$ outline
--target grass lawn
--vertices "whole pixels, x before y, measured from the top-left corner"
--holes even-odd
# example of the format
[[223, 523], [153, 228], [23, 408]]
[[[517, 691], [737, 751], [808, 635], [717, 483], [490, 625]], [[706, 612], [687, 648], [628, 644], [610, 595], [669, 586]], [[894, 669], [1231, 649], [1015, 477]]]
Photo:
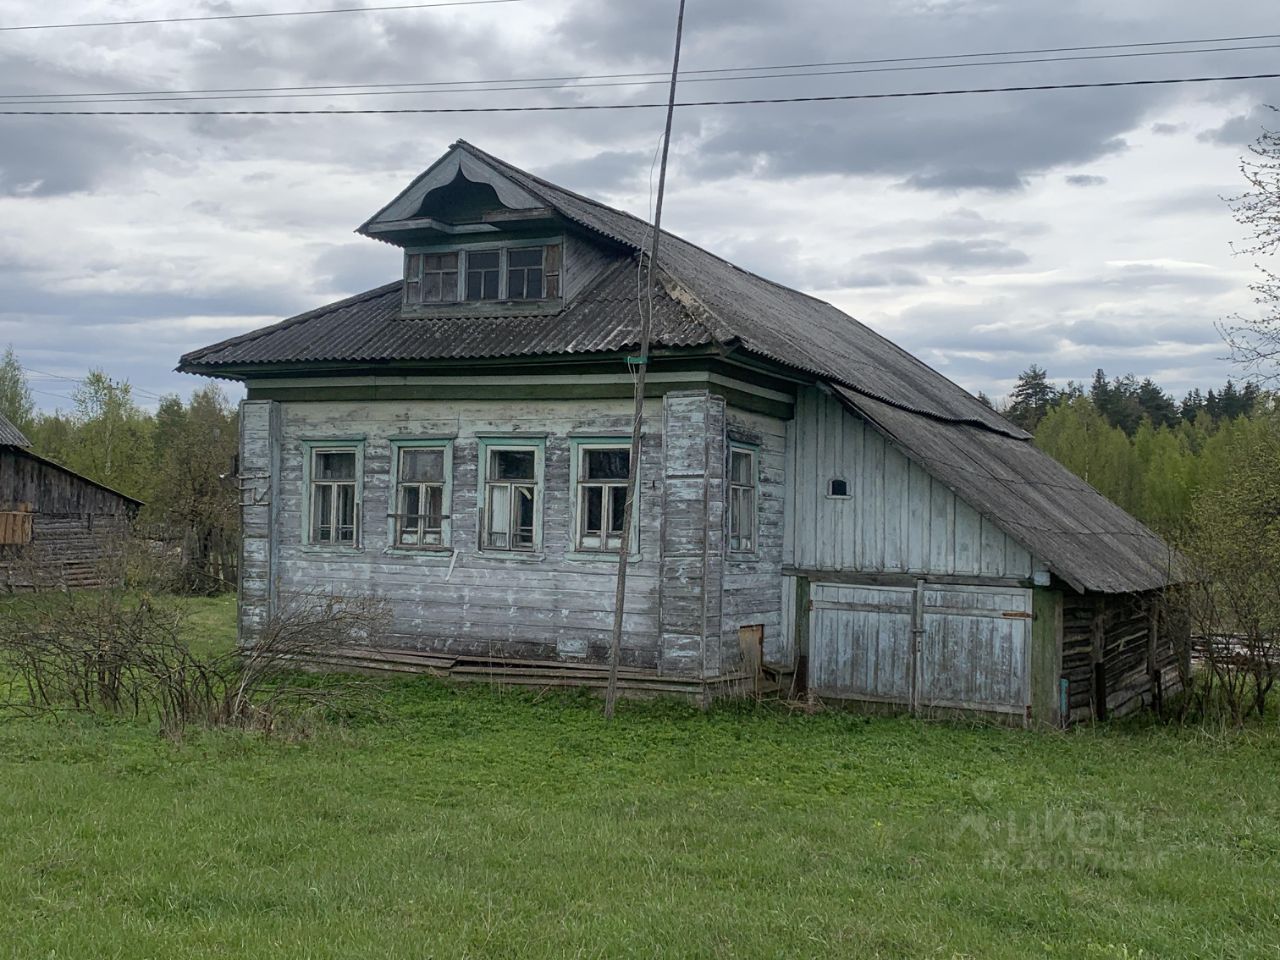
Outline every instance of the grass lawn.
[[[200, 733], [175, 746], [144, 725], [91, 718], [0, 721], [0, 956], [27, 958], [881, 957], [1061, 958], [1274, 957], [1280, 955], [1280, 732], [1274, 727], [1215, 734], [1132, 723], [1051, 736], [1004, 729], [730, 705], [704, 713], [671, 703], [626, 704], [610, 726], [590, 698], [403, 680], [384, 683], [382, 716], [361, 716], [296, 743], [234, 733]], [[234, 604], [221, 600], [198, 603], [196, 624], [211, 637], [229, 637]]]

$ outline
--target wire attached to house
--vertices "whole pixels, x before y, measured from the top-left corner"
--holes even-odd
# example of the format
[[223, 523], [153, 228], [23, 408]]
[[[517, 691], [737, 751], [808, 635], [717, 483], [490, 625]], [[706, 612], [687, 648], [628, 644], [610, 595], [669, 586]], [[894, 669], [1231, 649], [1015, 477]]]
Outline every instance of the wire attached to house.
[[443, 7], [456, 7], [525, 2], [525, 0], [438, 0], [434, 2], [401, 4], [371, 7], [353, 7], [312, 10], [208, 15], [129, 20], [55, 23], [0, 26], [0, 32], [147, 25], [312, 16], [340, 14], [362, 14], [378, 12], [413, 10]]
[[[317, 116], [518, 113], [665, 109], [669, 104], [658, 102], [636, 103], [447, 107], [197, 110], [0, 110], [0, 116]], [[685, 101], [675, 102], [675, 108], [857, 101], [941, 97], [951, 96], [1191, 84], [1280, 78], [1280, 73], [1249, 74], [1049, 84], [868, 93]]]
[[[299, 85], [284, 87], [201, 89], [188, 90], [50, 94], [0, 94], [0, 104], [30, 104], [73, 105], [107, 103], [177, 102], [213, 100], [250, 100], [455, 94], [642, 86], [667, 83], [666, 79], [650, 79], [654, 74], [603, 74], [595, 75], [498, 80], [427, 81], [408, 83]], [[913, 63], [903, 66], [859, 66], [863, 64], [902, 63], [932, 58], [907, 58], [880, 60], [709, 69], [692, 73], [736, 75], [681, 77], [684, 84], [909, 72], [965, 68], [1126, 59], [1218, 53], [1247, 52], [1280, 48], [1280, 43], [1257, 44], [1102, 54], [991, 60], [967, 59], [973, 55], [952, 55], [952, 59], [965, 58], [959, 63]], [[845, 69], [808, 69], [819, 67], [849, 67]], [[802, 72], [775, 72], [794, 69]]]

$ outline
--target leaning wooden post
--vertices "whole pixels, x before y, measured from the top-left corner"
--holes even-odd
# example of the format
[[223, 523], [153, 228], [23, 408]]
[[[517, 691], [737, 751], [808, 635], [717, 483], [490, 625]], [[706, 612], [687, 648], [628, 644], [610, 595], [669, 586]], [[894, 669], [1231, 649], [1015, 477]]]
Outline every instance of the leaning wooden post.
[[677, 85], [685, 6], [685, 0], [680, 0], [679, 4], [672, 71], [663, 142], [652, 237], [647, 263], [646, 288], [646, 303], [641, 306], [641, 329], [639, 351], [634, 364], [635, 381], [633, 418], [623, 523], [620, 539], [613, 628], [604, 712], [606, 719], [612, 719], [615, 710], [625, 607], [626, 582], [631, 542], [631, 535], [639, 473], [646, 377], [653, 326], [654, 273], [658, 256], [665, 185]]

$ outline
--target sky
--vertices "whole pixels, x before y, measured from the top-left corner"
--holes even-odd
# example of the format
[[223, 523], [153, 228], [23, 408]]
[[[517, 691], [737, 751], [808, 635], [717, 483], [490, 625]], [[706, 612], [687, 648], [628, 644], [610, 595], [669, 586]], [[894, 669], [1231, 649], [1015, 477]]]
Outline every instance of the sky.
[[[675, 121], [663, 226], [755, 272], [830, 301], [971, 390], [1004, 397], [1020, 371], [1037, 362], [1058, 382], [1089, 380], [1096, 369], [1152, 377], [1177, 396], [1241, 375], [1226, 358], [1218, 323], [1250, 310], [1254, 262], [1232, 250], [1244, 237], [1224, 198], [1241, 193], [1240, 157], [1267, 124], [1280, 127], [1280, 80], [839, 102], [680, 108]], [[28, 370], [41, 408], [68, 408], [76, 380], [95, 367], [133, 383], [144, 405], [169, 392], [187, 394], [203, 381], [173, 371], [181, 353], [396, 279], [399, 251], [352, 232], [459, 138], [570, 188], [647, 217], [664, 113], [652, 110], [367, 116], [0, 117], [0, 346], [11, 344]], [[885, 0], [871, 5], [829, 0], [687, 0], [680, 99], [737, 99], [1280, 72], [1279, 39], [1187, 46], [1198, 53], [995, 65], [989, 61], [1079, 54], [954, 58], [960, 54], [1260, 35], [1275, 26], [1264, 2], [1177, 0]], [[0, 97], [17, 110], [34, 95], [518, 79], [670, 71], [676, 0], [522, 0], [468, 7], [77, 29], [0, 31]], [[666, 89], [625, 80], [594, 87], [343, 96], [312, 90], [306, 98], [220, 99], [134, 107], [198, 109], [599, 104], [661, 101]], [[390, 0], [5, 1], [0, 26], [379, 5]], [[834, 67], [869, 72], [728, 81], [702, 69], [953, 56], [951, 60]], [[1224, 45], [1267, 49], [1206, 52]]]

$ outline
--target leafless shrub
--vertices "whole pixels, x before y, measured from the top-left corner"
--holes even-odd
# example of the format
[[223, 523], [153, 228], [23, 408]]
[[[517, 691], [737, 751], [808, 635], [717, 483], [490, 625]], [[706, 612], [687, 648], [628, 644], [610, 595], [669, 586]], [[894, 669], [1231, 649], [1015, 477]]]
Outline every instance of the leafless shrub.
[[293, 728], [352, 693], [355, 683], [317, 684], [299, 676], [302, 665], [323, 659], [339, 645], [373, 642], [387, 624], [384, 606], [368, 597], [340, 598], [317, 594], [294, 596], [283, 603], [252, 645], [232, 652], [207, 649], [190, 632], [186, 607], [172, 598], [102, 590], [96, 593], [32, 594], [10, 598], [0, 609], [0, 681], [8, 680], [7, 696], [0, 685], [0, 705], [23, 712], [98, 711], [156, 720], [167, 735], [178, 737], [190, 725], [239, 727], [273, 733], [283, 725]]

